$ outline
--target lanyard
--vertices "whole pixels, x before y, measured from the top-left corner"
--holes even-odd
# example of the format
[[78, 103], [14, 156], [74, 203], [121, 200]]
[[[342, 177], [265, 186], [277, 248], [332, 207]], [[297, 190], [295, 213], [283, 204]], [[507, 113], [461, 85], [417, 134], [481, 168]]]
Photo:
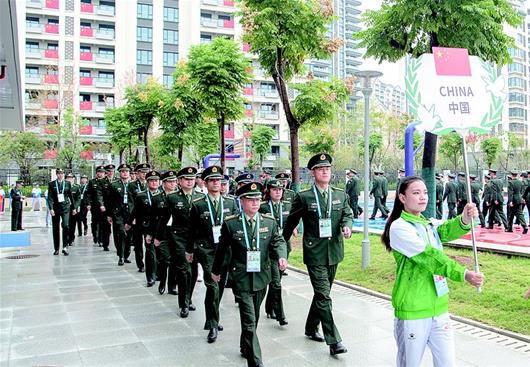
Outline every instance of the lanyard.
[[[319, 200], [317, 192], [316, 185], [315, 186], [314, 184], [313, 189], [315, 196], [317, 207], [319, 218], [320, 219], [322, 219], [322, 214]], [[332, 205], [332, 201], [330, 188], [329, 185], [327, 190], [328, 194], [328, 210], [326, 214], [327, 217], [329, 217], [331, 213]]]
[[[282, 201], [280, 201], [279, 204], [279, 228], [282, 229], [283, 229], [283, 208]], [[271, 213], [274, 218], [274, 214], [273, 205], [271, 200], [269, 200], [269, 205], [271, 212]]]
[[[260, 221], [259, 216], [256, 212], [254, 219], [256, 223], [255, 229], [256, 235], [256, 250], [260, 250], [260, 239], [259, 235]], [[242, 221], [244, 234], [246, 247], [247, 247], [247, 250], [250, 250], [250, 243], [247, 232], [246, 223], [246, 217], [244, 213], [241, 215]]]
[[58, 182], [57, 179], [55, 183], [56, 189], [58, 194], [63, 194], [64, 192], [65, 186], [65, 182], [63, 179], [62, 184], [62, 189], [60, 192], [59, 189], [57, 182]]
[[[213, 227], [217, 224], [215, 224], [216, 220], [216, 217], [214, 217], [210, 199], [209, 195], [205, 195], [208, 197], [206, 197], [208, 205], [212, 227]], [[220, 218], [220, 223], [222, 223], [224, 219], [224, 207], [223, 200], [222, 196], [219, 196], [220, 204], [220, 209], [221, 213]]]
[[87, 184], [83, 186], [83, 189], [81, 195], [81, 199], [83, 199], [85, 191], [86, 191], [88, 185]]
[[150, 206], [152, 206], [151, 195], [150, 190], [147, 190], [147, 195], [148, 201]]
[[128, 198], [128, 186], [129, 182], [125, 183], [122, 181], [122, 183], [124, 190], [124, 200]]

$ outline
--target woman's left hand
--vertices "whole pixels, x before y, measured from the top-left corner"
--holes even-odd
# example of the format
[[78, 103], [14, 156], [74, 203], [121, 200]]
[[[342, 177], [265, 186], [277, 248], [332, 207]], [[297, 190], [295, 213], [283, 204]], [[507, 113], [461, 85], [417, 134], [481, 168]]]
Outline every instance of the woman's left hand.
[[478, 210], [475, 203], [469, 203], [465, 205], [462, 215], [462, 222], [466, 225], [470, 224], [472, 219], [473, 218], [477, 218], [478, 216]]

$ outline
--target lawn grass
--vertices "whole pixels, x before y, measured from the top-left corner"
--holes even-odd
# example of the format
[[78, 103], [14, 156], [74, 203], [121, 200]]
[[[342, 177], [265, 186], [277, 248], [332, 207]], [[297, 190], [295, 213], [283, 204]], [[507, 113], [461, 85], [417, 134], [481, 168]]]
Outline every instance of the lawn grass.
[[[449, 311], [453, 314], [482, 322], [497, 327], [528, 335], [530, 335], [530, 300], [523, 297], [530, 286], [530, 259], [521, 257], [509, 257], [502, 255], [480, 252], [479, 257], [481, 272], [485, 273], [486, 281], [481, 294], [467, 283], [454, 282], [449, 280], [450, 293], [449, 304]], [[379, 237], [374, 235], [370, 236], [371, 246], [371, 267], [365, 271], [361, 271], [361, 246], [362, 234], [353, 234], [352, 238], [345, 242], [345, 259], [339, 266], [336, 278], [349, 283], [358, 285], [390, 295], [395, 277], [395, 262], [392, 255], [385, 251]], [[469, 269], [473, 268], [472, 250], [456, 249], [446, 247], [444, 251], [448, 255], [454, 258]], [[289, 258], [290, 265], [304, 269], [300, 240], [292, 238], [293, 249]]]

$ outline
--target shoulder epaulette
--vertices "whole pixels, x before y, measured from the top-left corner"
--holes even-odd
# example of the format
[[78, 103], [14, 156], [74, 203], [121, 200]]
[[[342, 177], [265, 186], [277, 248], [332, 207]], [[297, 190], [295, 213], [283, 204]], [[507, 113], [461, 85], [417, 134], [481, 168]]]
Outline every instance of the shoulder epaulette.
[[225, 221], [236, 219], [240, 216], [236, 214], [231, 214], [233, 215], [230, 215], [226, 217], [225, 216]]
[[311, 189], [312, 188], [308, 188], [301, 190], [300, 193], [310, 191]]
[[274, 216], [273, 216], [269, 213], [261, 213], [263, 217], [268, 218], [274, 220], [275, 220]]
[[267, 201], [261, 201], [260, 204], [261, 205], [267, 204]]
[[201, 197], [200, 197], [193, 200], [193, 203], [198, 202], [202, 200], [205, 200], [205, 196]]
[[159, 191], [155, 193], [154, 192], [153, 197], [160, 195], [162, 193]]
[[340, 191], [344, 192], [344, 189], [343, 189], [336, 187], [332, 187], [334, 186], [330, 187], [335, 191]]

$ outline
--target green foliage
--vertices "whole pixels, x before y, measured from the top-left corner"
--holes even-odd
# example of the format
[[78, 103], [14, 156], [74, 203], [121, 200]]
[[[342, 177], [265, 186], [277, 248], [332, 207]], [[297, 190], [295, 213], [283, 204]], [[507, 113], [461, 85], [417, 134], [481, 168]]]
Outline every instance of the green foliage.
[[334, 131], [328, 128], [324, 127], [308, 127], [303, 130], [301, 135], [304, 143], [303, 150], [311, 155], [317, 154], [322, 152], [334, 155], [335, 151], [335, 142]]
[[198, 167], [204, 158], [209, 154], [219, 153], [219, 146], [220, 142], [217, 123], [210, 119], [198, 124], [192, 129], [187, 129], [184, 140], [185, 144], [183, 145], [188, 147], [191, 158]]
[[513, 39], [504, 32], [504, 25], [519, 26], [521, 19], [508, 0], [472, 0], [450, 1], [426, 0], [386, 0], [379, 11], [367, 10], [363, 16], [363, 20], [366, 24], [366, 29], [353, 35], [355, 39], [360, 40], [359, 46], [367, 49], [365, 57], [373, 57], [381, 61], [396, 62], [407, 54], [417, 57], [425, 53], [430, 53], [433, 46], [457, 47], [468, 49], [470, 54], [478, 56], [484, 60], [496, 62], [499, 66], [511, 62], [508, 52], [508, 47], [516, 47]]
[[88, 121], [84, 119], [70, 107], [65, 110], [62, 120], [62, 124], [57, 126], [56, 135], [57, 139], [58, 153], [56, 161], [56, 166], [66, 168], [71, 171], [73, 168], [81, 163], [80, 153], [84, 150], [84, 146], [81, 140], [79, 131], [80, 127], [87, 125]]
[[[420, 145], [422, 140], [422, 138], [421, 134], [416, 131], [415, 130], [413, 137], [413, 146], [415, 151]], [[396, 142], [397, 147], [400, 149], [404, 149], [405, 147], [405, 143], [404, 132], [398, 139]]]
[[481, 142], [481, 148], [485, 155], [484, 160], [486, 164], [488, 169], [491, 167], [496, 160], [500, 151], [502, 147], [502, 143], [500, 139], [495, 136], [486, 139]]
[[[381, 134], [377, 132], [373, 132], [370, 134], [369, 141], [369, 157], [370, 165], [371, 167], [374, 161], [374, 158], [377, 152], [382, 149], [383, 145], [383, 138]], [[364, 157], [364, 139], [358, 141], [360, 155]]]
[[31, 183], [30, 171], [32, 171], [38, 159], [41, 159], [46, 146], [44, 142], [34, 133], [30, 132], [23, 132], [7, 131], [0, 134], [0, 138], [2, 141], [8, 143], [0, 144], [0, 161], [5, 162], [14, 162], [19, 166], [21, 174], [21, 179], [26, 183]]
[[462, 158], [463, 150], [463, 144], [462, 137], [453, 131], [452, 133], [446, 135], [441, 138], [441, 143], [439, 149], [441, 154], [447, 158], [451, 163], [455, 171], [458, 170], [459, 163]]
[[133, 124], [130, 123], [127, 109], [127, 105], [117, 108], [107, 109], [104, 114], [105, 121], [107, 122], [107, 131], [110, 135], [110, 141], [114, 151], [122, 157], [125, 150], [132, 150], [132, 147], [137, 145], [141, 142], [138, 137], [138, 133]]
[[270, 152], [272, 143], [272, 139], [276, 134], [275, 130], [268, 126], [258, 125], [254, 125], [252, 131], [251, 140], [253, 153], [259, 157], [259, 166], [262, 167], [264, 155]]

